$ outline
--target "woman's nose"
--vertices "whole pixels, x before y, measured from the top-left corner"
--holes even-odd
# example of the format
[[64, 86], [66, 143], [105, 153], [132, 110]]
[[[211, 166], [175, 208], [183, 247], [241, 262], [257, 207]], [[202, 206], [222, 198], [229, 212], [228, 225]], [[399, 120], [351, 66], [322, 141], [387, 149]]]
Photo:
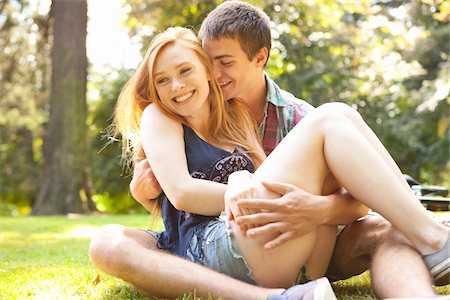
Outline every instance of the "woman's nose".
[[173, 90], [177, 90], [181, 89], [185, 87], [185, 83], [182, 81], [178, 79], [173, 79], [172, 84], [172, 88]]

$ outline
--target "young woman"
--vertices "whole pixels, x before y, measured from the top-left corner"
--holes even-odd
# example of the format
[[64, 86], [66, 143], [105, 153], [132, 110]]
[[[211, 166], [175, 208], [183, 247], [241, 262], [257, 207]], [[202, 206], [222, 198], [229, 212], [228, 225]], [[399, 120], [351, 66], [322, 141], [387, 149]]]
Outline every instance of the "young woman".
[[[164, 192], [160, 205], [166, 231], [157, 236], [162, 248], [238, 279], [268, 287], [289, 287], [295, 282], [305, 264], [309, 278], [318, 278], [324, 274], [332, 253], [337, 229], [330, 226], [320, 226], [302, 237], [293, 239], [270, 251], [263, 247], [279, 233], [253, 238], [246, 237], [234, 223], [218, 217], [225, 207], [229, 215], [251, 215], [255, 211], [239, 209], [235, 204], [238, 199], [257, 195], [263, 198], [275, 197], [260, 183], [264, 180], [275, 180], [295, 185], [315, 194], [326, 194], [341, 186], [345, 187], [353, 196], [380, 213], [405, 234], [422, 254], [431, 254], [425, 259], [438, 266], [438, 272], [448, 272], [448, 229], [433, 220], [404, 183], [400, 171], [377, 138], [355, 127], [351, 120], [342, 113], [339, 105], [323, 105], [294, 128], [266, 160], [258, 141], [254, 124], [243, 104], [237, 99], [224, 101], [218, 84], [214, 78], [210, 61], [193, 32], [182, 28], [172, 28], [154, 38], [141, 64], [120, 95], [116, 109], [115, 120], [126, 146], [124, 150], [127, 155], [141, 143], [136, 137], [141, 137], [144, 150], [152, 166], [155, 175]], [[228, 190], [226, 184], [231, 174]], [[227, 200], [224, 206], [224, 194]]]

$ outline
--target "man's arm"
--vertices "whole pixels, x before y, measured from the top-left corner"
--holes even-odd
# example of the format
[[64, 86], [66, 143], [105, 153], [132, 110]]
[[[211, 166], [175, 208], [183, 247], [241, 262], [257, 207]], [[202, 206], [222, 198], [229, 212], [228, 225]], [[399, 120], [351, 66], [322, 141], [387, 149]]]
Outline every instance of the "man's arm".
[[161, 188], [158, 182], [155, 177], [147, 159], [143, 159], [136, 163], [134, 168], [133, 177], [130, 183], [130, 190], [133, 197], [150, 212], [152, 212], [155, 202], [157, 198], [161, 192]]
[[273, 182], [263, 182], [263, 185], [268, 189], [280, 195], [280, 198], [274, 199], [243, 199], [238, 201], [238, 206], [242, 208], [264, 210], [260, 213], [238, 217], [236, 221], [238, 225], [243, 226], [250, 224], [259, 224], [259, 227], [247, 231], [247, 236], [254, 237], [270, 233], [281, 233], [277, 238], [266, 244], [266, 248], [274, 248], [293, 238], [301, 236], [320, 225], [331, 225], [348, 224], [367, 214], [368, 208], [352, 197], [347, 193], [337, 192], [328, 196], [313, 195], [302, 190], [292, 185]]

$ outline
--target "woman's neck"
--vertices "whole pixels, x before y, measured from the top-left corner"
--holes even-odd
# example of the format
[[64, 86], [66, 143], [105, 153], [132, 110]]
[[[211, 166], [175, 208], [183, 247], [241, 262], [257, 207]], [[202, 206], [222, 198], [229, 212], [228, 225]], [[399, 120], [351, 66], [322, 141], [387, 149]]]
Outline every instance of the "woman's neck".
[[232, 152], [235, 150], [235, 146], [222, 144], [214, 140], [211, 136], [211, 124], [210, 113], [205, 114], [206, 118], [187, 118], [185, 119], [188, 126], [202, 139], [210, 144], [227, 151]]
[[203, 139], [207, 141], [209, 140], [210, 124], [210, 119], [209, 121], [210, 114], [207, 114], [206, 118], [185, 118], [185, 120], [188, 126], [192, 129]]

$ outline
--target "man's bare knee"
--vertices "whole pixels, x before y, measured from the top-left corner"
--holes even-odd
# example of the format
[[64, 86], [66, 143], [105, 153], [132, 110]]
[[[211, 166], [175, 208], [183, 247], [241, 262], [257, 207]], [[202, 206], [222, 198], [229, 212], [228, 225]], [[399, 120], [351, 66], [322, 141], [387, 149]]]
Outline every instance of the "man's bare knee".
[[337, 239], [336, 251], [338, 251], [342, 249], [347, 257], [351, 260], [364, 256], [370, 259], [374, 250], [385, 238], [391, 230], [392, 226], [390, 223], [380, 216], [372, 216], [360, 221], [358, 221], [348, 225]]
[[89, 248], [89, 255], [92, 261], [95, 265], [101, 269], [103, 269], [109, 262], [114, 261], [113, 257], [117, 254], [117, 252], [120, 248], [121, 236], [123, 235], [123, 231], [125, 227], [121, 225], [109, 224], [111, 225], [106, 225], [99, 228], [97, 230], [92, 237]]
[[128, 254], [137, 248], [145, 248], [149, 250], [159, 250], [157, 247], [157, 241], [152, 235], [142, 230], [132, 228], [128, 228], [121, 225], [111, 224], [100, 227], [92, 237], [89, 249], [89, 254], [94, 264], [100, 268], [103, 269], [112, 264], [120, 264]]
[[363, 238], [371, 240], [375, 244], [379, 244], [392, 229], [392, 224], [381, 216], [376, 215], [374, 216], [370, 216], [365, 219], [359, 224], [361, 227], [360, 231], [361, 231]]
[[372, 216], [363, 220], [351, 223], [344, 229], [338, 237], [330, 266], [333, 270], [330, 269], [331, 272], [336, 272], [336, 277], [339, 279], [344, 279], [361, 273], [368, 269], [375, 250], [382, 242], [390, 230], [391, 228], [391, 224], [380, 216]]
[[378, 248], [388, 246], [386, 247], [391, 247], [394, 245], [407, 245], [413, 247], [411, 242], [397, 229], [395, 227], [391, 226], [386, 232], [384, 232], [379, 242]]

